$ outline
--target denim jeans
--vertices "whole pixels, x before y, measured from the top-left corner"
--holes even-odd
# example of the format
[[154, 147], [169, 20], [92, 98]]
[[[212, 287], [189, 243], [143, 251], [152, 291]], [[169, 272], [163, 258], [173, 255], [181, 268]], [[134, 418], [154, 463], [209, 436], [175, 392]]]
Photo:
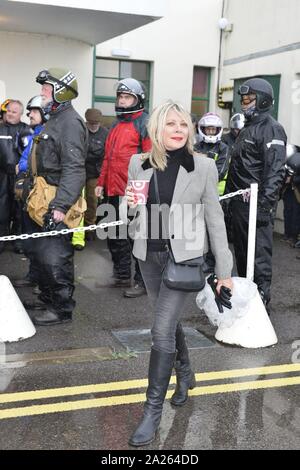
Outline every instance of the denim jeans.
[[148, 252], [146, 261], [139, 260], [140, 268], [149, 298], [154, 307], [154, 322], [151, 330], [152, 340], [152, 346], [155, 350], [171, 353], [176, 352], [176, 329], [184, 307], [185, 302], [189, 294], [182, 291], [172, 290], [166, 287], [162, 280], [162, 273], [168, 257], [168, 252]]

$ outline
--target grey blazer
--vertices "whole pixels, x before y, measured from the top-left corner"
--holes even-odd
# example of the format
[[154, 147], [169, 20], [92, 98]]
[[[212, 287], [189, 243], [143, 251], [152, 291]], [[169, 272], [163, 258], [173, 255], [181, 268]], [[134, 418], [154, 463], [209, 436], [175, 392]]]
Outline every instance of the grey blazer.
[[[215, 272], [219, 279], [231, 278], [232, 262], [232, 254], [228, 247], [227, 237], [223, 213], [220, 203], [217, 189], [218, 177], [216, 166], [214, 161], [201, 154], [194, 154], [194, 156], [186, 155], [181, 161], [175, 185], [169, 216], [169, 238], [174, 257], [177, 262], [183, 261], [204, 255], [210, 247], [216, 261]], [[144, 261], [147, 255], [147, 210], [145, 205], [138, 205], [134, 211], [135, 215], [133, 221], [129, 223], [129, 236], [134, 239], [133, 253], [135, 257]], [[149, 159], [143, 160], [143, 154], [132, 155], [129, 167], [128, 180], [150, 180], [153, 174]], [[128, 223], [126, 202], [124, 199], [120, 212], [121, 218]], [[129, 214], [133, 212], [129, 209]]]

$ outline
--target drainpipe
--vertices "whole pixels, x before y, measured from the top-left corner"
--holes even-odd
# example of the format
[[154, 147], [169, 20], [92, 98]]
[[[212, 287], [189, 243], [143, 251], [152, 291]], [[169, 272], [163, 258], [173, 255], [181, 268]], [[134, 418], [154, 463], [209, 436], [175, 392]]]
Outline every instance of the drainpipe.
[[[222, 56], [222, 52], [223, 36], [224, 30], [220, 29], [219, 49], [218, 66], [217, 85], [217, 92], [216, 101], [218, 104], [218, 97], [220, 86], [221, 65]], [[226, 1], [226, 0], [222, 0], [222, 11], [221, 15], [222, 19], [224, 16], [226, 6], [227, 8]]]
[[94, 103], [95, 89], [95, 82], [96, 64], [96, 45], [94, 45], [93, 50], [93, 70], [92, 87], [92, 98], [91, 107], [94, 107]]

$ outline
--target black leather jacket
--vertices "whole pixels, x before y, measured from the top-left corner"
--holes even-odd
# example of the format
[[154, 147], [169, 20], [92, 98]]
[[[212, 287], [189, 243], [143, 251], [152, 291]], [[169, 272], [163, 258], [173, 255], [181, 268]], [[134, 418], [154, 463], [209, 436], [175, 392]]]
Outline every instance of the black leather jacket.
[[230, 149], [236, 140], [237, 137], [236, 134], [234, 134], [232, 130], [229, 133], [225, 134], [223, 134], [221, 139], [229, 148]]
[[229, 164], [228, 146], [224, 142], [220, 141], [216, 142], [215, 144], [211, 143], [207, 143], [203, 141], [201, 141], [194, 146], [194, 150], [199, 153], [204, 153], [210, 158], [214, 159], [215, 161], [218, 172], [219, 180], [220, 182], [225, 177], [228, 170]]
[[22, 122], [16, 124], [0, 123], [0, 169], [6, 173], [15, 175], [15, 167], [19, 160], [21, 154], [23, 150], [21, 147], [21, 139], [19, 139], [20, 134], [29, 133], [30, 127], [26, 124]]
[[248, 122], [241, 131], [231, 149], [231, 161], [226, 188], [226, 193], [232, 192], [250, 187], [250, 183], [258, 183], [258, 204], [263, 207], [270, 209], [276, 204], [285, 173], [284, 166], [286, 155], [286, 144], [287, 138], [283, 127], [268, 113], [261, 113]]
[[[87, 151], [87, 130], [84, 122], [70, 103], [61, 109], [50, 113], [50, 119], [46, 124], [44, 129], [35, 140], [37, 143], [36, 149], [37, 171], [37, 176], [43, 176], [49, 184], [54, 185], [58, 187], [56, 196], [49, 205], [49, 209], [56, 209], [66, 213], [71, 206], [77, 201], [85, 184], [85, 162]], [[28, 166], [31, 172], [31, 158]]]
[[101, 127], [96, 133], [88, 132], [88, 149], [86, 163], [86, 179], [97, 178], [99, 177], [100, 172], [102, 165], [104, 157], [105, 143], [108, 132], [107, 128]]

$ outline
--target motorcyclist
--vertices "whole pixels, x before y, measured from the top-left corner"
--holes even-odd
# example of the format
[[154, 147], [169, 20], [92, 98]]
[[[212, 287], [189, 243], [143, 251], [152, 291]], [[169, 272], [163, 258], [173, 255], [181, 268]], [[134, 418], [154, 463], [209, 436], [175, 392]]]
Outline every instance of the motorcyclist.
[[222, 142], [224, 142], [227, 146], [228, 144], [229, 150], [230, 150], [241, 130], [244, 126], [245, 121], [245, 117], [244, 114], [240, 113], [236, 113], [231, 117], [229, 126], [231, 131], [226, 134], [222, 133]]
[[[16, 176], [15, 169], [19, 161], [22, 152], [24, 148], [20, 135], [29, 131], [29, 126], [21, 121], [23, 110], [23, 104], [18, 100], [10, 99], [3, 103], [1, 109], [5, 116], [3, 121], [0, 125], [0, 235], [8, 235], [10, 232], [14, 234], [21, 234], [21, 213], [20, 208], [15, 198], [14, 192]], [[23, 253], [21, 240], [14, 241], [14, 250], [18, 253]], [[5, 248], [5, 242], [0, 242], [0, 252]]]
[[[67, 212], [78, 199], [85, 183], [85, 161], [87, 150], [87, 130], [84, 122], [72, 106], [71, 101], [78, 96], [77, 78], [69, 69], [51, 68], [39, 73], [35, 81], [42, 85], [41, 94], [45, 116], [50, 116], [44, 129], [35, 139], [35, 145], [31, 153], [28, 166], [31, 177], [36, 166], [37, 176], [42, 176], [49, 185], [57, 187], [55, 196], [49, 204], [48, 211], [44, 219], [46, 224], [43, 228], [27, 216], [32, 232], [48, 230], [48, 225], [54, 226], [58, 229], [65, 228], [64, 219]], [[38, 325], [49, 325], [68, 322], [72, 320], [72, 315], [75, 305], [73, 297], [74, 287], [74, 277], [73, 248], [71, 242], [71, 235], [63, 235], [34, 239], [31, 244], [35, 263], [39, 271], [39, 277], [38, 282], [41, 293], [38, 299], [45, 303], [46, 308], [44, 312], [33, 319], [34, 323]]]
[[[148, 115], [144, 109], [146, 96], [144, 86], [137, 80], [133, 78], [125, 78], [117, 83], [115, 109], [118, 118], [110, 130], [106, 140], [104, 161], [95, 191], [96, 196], [100, 197], [104, 191], [108, 199], [107, 202], [115, 208], [117, 219], [119, 216], [120, 197], [124, 196], [128, 178], [128, 167], [132, 155], [149, 151], [151, 146], [146, 127]], [[131, 245], [128, 237], [121, 237], [117, 232], [115, 237], [108, 237], [108, 246], [113, 260], [113, 275], [114, 279], [110, 287], [131, 287]], [[137, 261], [135, 265], [134, 286], [124, 291], [124, 297], [137, 297], [147, 294]]]
[[218, 190], [220, 195], [223, 195], [225, 188], [226, 181], [229, 162], [228, 146], [224, 143], [221, 140], [223, 129], [223, 123], [220, 117], [214, 113], [205, 113], [199, 121], [198, 128], [200, 140], [194, 147], [196, 152], [205, 154], [210, 158], [214, 159], [217, 167], [219, 178]]
[[[226, 192], [232, 192], [250, 187], [251, 183], [258, 183], [258, 198], [256, 244], [254, 275], [254, 280], [258, 286], [263, 301], [267, 305], [270, 300], [270, 290], [272, 274], [272, 240], [273, 224], [280, 188], [283, 182], [286, 151], [286, 135], [284, 129], [270, 114], [274, 103], [274, 94], [273, 89], [269, 82], [260, 78], [253, 78], [244, 82], [240, 87], [238, 92], [240, 96], [242, 111], [245, 116], [245, 126], [239, 134], [232, 149], [231, 156], [231, 161], [226, 188]], [[233, 238], [238, 274], [242, 277], [246, 277], [249, 212], [249, 202], [244, 202], [242, 197], [234, 197], [231, 202], [232, 214]]]

